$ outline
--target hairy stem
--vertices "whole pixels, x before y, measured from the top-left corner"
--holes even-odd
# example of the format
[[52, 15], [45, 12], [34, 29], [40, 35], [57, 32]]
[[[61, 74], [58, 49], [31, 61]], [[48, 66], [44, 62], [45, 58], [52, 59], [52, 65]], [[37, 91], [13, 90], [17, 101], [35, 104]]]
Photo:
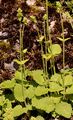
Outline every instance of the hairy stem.
[[[23, 61], [24, 60], [23, 51], [23, 35], [24, 27], [22, 30], [22, 24], [20, 24], [20, 61]], [[23, 100], [24, 98], [24, 87], [23, 83], [25, 75], [25, 66], [24, 65], [20, 65], [21, 74], [22, 84], [22, 88]]]
[[65, 67], [65, 43], [64, 32], [64, 28], [63, 21], [61, 13], [60, 14], [61, 21], [62, 31], [63, 43], [62, 42], [63, 46], [63, 70]]

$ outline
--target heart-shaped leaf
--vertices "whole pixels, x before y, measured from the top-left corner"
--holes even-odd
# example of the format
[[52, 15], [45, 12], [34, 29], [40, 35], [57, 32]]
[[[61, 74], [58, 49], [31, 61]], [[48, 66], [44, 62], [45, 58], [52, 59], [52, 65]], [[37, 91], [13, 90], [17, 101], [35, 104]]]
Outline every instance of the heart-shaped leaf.
[[43, 86], [38, 86], [35, 90], [35, 94], [36, 96], [40, 96], [48, 93], [48, 88], [46, 88]]
[[54, 56], [56, 56], [61, 53], [62, 49], [61, 51], [61, 48], [59, 44], [53, 44], [49, 47], [51, 48], [48, 48], [48, 52]]
[[62, 103], [58, 103], [56, 106], [55, 112], [58, 114], [67, 118], [70, 118], [72, 113], [72, 109], [71, 105], [66, 102], [60, 102]]
[[22, 85], [20, 84], [16, 84], [16, 86], [14, 88], [14, 95], [17, 100], [21, 102], [24, 102], [25, 98], [27, 97], [26, 92], [26, 88], [22, 88]]
[[12, 80], [8, 80], [1, 83], [0, 86], [0, 87], [5, 89], [9, 88], [13, 88], [15, 85], [15, 80], [13, 78]]

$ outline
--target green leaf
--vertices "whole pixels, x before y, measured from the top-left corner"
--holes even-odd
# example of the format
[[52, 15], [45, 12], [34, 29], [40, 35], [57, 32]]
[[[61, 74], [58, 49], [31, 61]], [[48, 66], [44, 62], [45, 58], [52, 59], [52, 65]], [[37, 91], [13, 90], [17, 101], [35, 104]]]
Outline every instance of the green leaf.
[[16, 84], [16, 86], [14, 88], [14, 95], [15, 97], [18, 101], [23, 102], [25, 100], [26, 96], [26, 88], [22, 88], [22, 85], [20, 84]]
[[67, 88], [65, 94], [73, 94], [73, 84], [72, 86]]
[[59, 83], [53, 82], [49, 82], [49, 91], [52, 92], [58, 92], [64, 89], [63, 88], [63, 87], [58, 84]]
[[28, 59], [21, 61], [20, 61], [16, 59], [14, 59], [14, 63], [15, 62], [20, 65], [21, 65], [25, 64], [28, 60]]
[[[16, 71], [15, 74], [14, 78], [16, 79], [14, 80], [21, 80], [22, 82], [22, 76], [20, 71]], [[29, 73], [29, 70], [27, 69], [25, 69], [25, 72], [26, 78]], [[24, 81], [25, 81], [25, 80], [24, 79]]]
[[56, 112], [58, 114], [67, 118], [70, 118], [71, 117], [72, 109], [71, 105], [66, 102], [62, 102], [56, 105], [55, 113]]
[[58, 11], [60, 13], [62, 11], [62, 7], [61, 2], [57, 1], [56, 2], [57, 13]]
[[32, 98], [34, 97], [35, 91], [35, 87], [31, 86], [29, 86], [29, 87], [26, 91], [27, 98], [31, 99]]
[[22, 108], [27, 111], [32, 110], [32, 105], [28, 104], [28, 106], [27, 104], [25, 108]]
[[7, 105], [6, 108], [12, 108], [12, 105], [10, 100], [9, 99], [5, 99], [7, 100], [5, 101]]
[[0, 97], [0, 106], [3, 106], [5, 100], [5, 96], [3, 95], [1, 96]]
[[6, 108], [5, 113], [3, 115], [3, 120], [14, 120], [12, 109], [13, 108]]
[[15, 79], [20, 80], [22, 80], [21, 72], [17, 71], [15, 73]]
[[42, 57], [48, 61], [52, 56], [52, 54], [43, 54]]
[[45, 111], [47, 113], [49, 113], [53, 111], [55, 107], [53, 102], [52, 100], [51, 102], [49, 97], [45, 97], [40, 99], [38, 99], [34, 97], [32, 100], [32, 106], [38, 109]]
[[72, 85], [73, 83], [73, 77], [70, 75], [66, 75], [64, 78], [64, 85], [67, 86]]
[[23, 51], [24, 55], [27, 51], [27, 49], [24, 49]]
[[39, 40], [36, 40], [40, 43], [42, 43], [42, 42], [44, 38], [44, 36], [40, 36]]
[[18, 105], [14, 107], [13, 110], [13, 116], [16, 117], [22, 115], [23, 113], [27, 113], [27, 110], [21, 107], [23, 106], [20, 105]]
[[32, 110], [32, 106], [30, 105], [25, 106], [27, 107], [23, 107], [20, 105], [16, 105], [13, 109], [13, 116], [16, 117], [17, 117], [23, 114], [23, 113], [27, 113], [29, 111], [27, 110]]
[[58, 37], [56, 38], [63, 42], [64, 41], [63, 38]]
[[43, 86], [38, 86], [35, 90], [35, 94], [36, 96], [40, 96], [48, 93], [48, 88], [46, 88]]
[[39, 116], [36, 117], [37, 120], [44, 120], [44, 118], [43, 117], [39, 115]]
[[32, 115], [30, 120], [43, 120], [45, 119], [41, 116], [33, 117]]
[[22, 9], [20, 8], [18, 8], [17, 12], [20, 13], [22, 13]]
[[70, 40], [70, 38], [66, 38], [66, 39], [63, 40], [65, 41]]
[[50, 81], [60, 83], [62, 85], [63, 85], [63, 81], [60, 74], [56, 73], [54, 75], [53, 74], [50, 80]]
[[2, 114], [2, 110], [0, 110], [0, 117]]
[[24, 26], [25, 25], [29, 24], [28, 23], [28, 20], [25, 16], [23, 19]]
[[18, 8], [17, 13], [18, 20], [21, 22], [23, 16], [22, 11], [22, 9], [20, 8]]
[[49, 47], [51, 48], [48, 48], [48, 52], [54, 56], [56, 56], [61, 53], [62, 49], [61, 51], [61, 48], [59, 44], [53, 44]]
[[34, 81], [40, 85], [44, 85], [45, 83], [45, 81], [43, 75], [43, 71], [41, 70], [35, 70], [31, 71], [31, 76], [32, 76]]
[[37, 23], [37, 21], [35, 16], [31, 15], [30, 18], [32, 22]]
[[54, 104], [56, 104], [60, 102], [61, 98], [61, 97], [56, 96], [55, 98], [55, 96], [51, 96], [50, 99], [51, 102], [52, 100]]
[[47, 20], [47, 14], [44, 14], [43, 19], [46, 20]]
[[13, 88], [15, 85], [15, 80], [13, 78], [12, 80], [8, 80], [1, 83], [0, 86], [0, 87], [5, 89], [9, 88]]
[[63, 42], [64, 42], [70, 39], [71, 38], [62, 39], [64, 38], [57, 37], [57, 39], [58, 39]]

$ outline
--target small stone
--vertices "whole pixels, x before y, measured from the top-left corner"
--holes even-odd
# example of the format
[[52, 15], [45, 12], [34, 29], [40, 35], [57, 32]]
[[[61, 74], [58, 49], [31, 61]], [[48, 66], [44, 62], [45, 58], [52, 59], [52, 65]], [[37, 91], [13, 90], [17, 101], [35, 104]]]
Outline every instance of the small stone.
[[1, 20], [1, 24], [2, 23], [5, 21], [3, 17]]
[[2, 36], [6, 37], [4, 36], [8, 36], [8, 33], [7, 32], [3, 32], [2, 35]]
[[26, 3], [28, 6], [31, 6], [35, 4], [36, 2], [36, 0], [27, 0]]
[[15, 71], [14, 64], [14, 62], [10, 62], [12, 63], [7, 64], [9, 63], [4, 63], [4, 69], [7, 70]]
[[2, 31], [0, 31], [0, 36], [2, 36]]

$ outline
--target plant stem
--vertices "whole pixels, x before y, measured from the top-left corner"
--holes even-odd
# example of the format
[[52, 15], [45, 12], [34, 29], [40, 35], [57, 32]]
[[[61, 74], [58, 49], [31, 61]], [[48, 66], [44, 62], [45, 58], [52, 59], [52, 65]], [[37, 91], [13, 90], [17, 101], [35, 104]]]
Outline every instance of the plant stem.
[[[43, 68], [43, 73], [45, 73], [45, 67], [44, 58], [42, 56]], [[43, 50], [43, 46], [41, 42], [41, 54], [43, 55], [44, 54]]]
[[[48, 0], [46, 0], [46, 12], [47, 18], [46, 22], [47, 26], [47, 41], [49, 36], [49, 42], [50, 42], [49, 46], [51, 47], [52, 46], [52, 42], [51, 37], [49, 26], [49, 22], [48, 9]], [[52, 74], [52, 67], [53, 59], [50, 59], [51, 71]]]
[[[49, 28], [49, 24], [48, 17], [49, 19], [48, 12], [48, 0], [46, 0], [46, 12], [47, 18], [46, 22], [47, 26], [47, 41], [50, 33]], [[49, 38], [49, 40], [50, 40], [50, 39]]]
[[[49, 27], [49, 22], [48, 17], [49, 19], [48, 12], [48, 0], [46, 0], [46, 13], [47, 17], [46, 22], [47, 27], [46, 28], [47, 30], [47, 35], [45, 35], [45, 52], [47, 55], [47, 47], [48, 47], [46, 42], [48, 41], [48, 38], [50, 34]], [[46, 76], [48, 76], [47, 65], [47, 60], [45, 60], [45, 70]], [[44, 28], [44, 33], [45, 34], [46, 34], [45, 31], [46, 32]]]
[[[43, 69], [43, 73], [45, 73], [45, 61], [43, 57], [42, 57]], [[43, 55], [44, 54], [43, 49], [43, 44], [41, 42], [41, 54]], [[39, 38], [40, 38], [39, 30], [37, 26], [38, 39]]]
[[60, 12], [61, 24], [62, 28], [62, 32], [63, 42], [62, 41], [63, 47], [63, 70], [65, 67], [65, 43], [64, 32], [64, 28], [63, 21], [61, 13]]
[[[46, 33], [46, 28], [45, 30], [46, 26], [45, 24], [46, 22], [45, 20], [44, 23], [44, 31], [45, 43], [45, 52], [47, 55], [47, 45], [46, 40], [47, 42]], [[46, 76], [47, 74], [47, 60], [45, 58], [45, 66], [44, 71], [46, 72], [44, 72]]]
[[[23, 61], [24, 57], [23, 59], [23, 33], [22, 24], [20, 24], [20, 61]], [[24, 65], [20, 65], [21, 74], [22, 84], [22, 88], [23, 100], [24, 98], [24, 84], [23, 86], [24, 76], [25, 70], [24, 69]]]
[[65, 67], [65, 42], [63, 42], [63, 70]]
[[55, 64], [54, 56], [52, 62], [53, 60], [53, 69], [54, 75], [56, 73]]

